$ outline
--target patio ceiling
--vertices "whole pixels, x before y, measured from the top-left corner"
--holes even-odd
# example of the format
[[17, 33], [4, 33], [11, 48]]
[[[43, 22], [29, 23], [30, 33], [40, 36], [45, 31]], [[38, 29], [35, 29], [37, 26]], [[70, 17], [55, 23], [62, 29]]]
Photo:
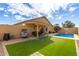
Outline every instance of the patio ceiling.
[[48, 25], [48, 24], [40, 22], [35, 21], [33, 22], [29, 22], [23, 23], [21, 24], [30, 25], [35, 25], [44, 26]]

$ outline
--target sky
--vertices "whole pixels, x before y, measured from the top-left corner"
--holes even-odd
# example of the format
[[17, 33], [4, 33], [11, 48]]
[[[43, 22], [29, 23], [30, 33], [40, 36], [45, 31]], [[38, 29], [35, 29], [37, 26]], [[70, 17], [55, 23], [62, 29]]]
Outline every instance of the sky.
[[39, 17], [46, 16], [50, 22], [54, 25], [55, 24], [60, 24], [58, 25], [62, 26], [62, 23], [66, 21], [67, 20], [68, 20], [74, 23], [76, 27], [79, 27], [79, 3], [0, 3], [0, 24], [12, 24], [10, 25], [15, 24], [19, 22], [21, 22], [27, 20], [28, 20]]

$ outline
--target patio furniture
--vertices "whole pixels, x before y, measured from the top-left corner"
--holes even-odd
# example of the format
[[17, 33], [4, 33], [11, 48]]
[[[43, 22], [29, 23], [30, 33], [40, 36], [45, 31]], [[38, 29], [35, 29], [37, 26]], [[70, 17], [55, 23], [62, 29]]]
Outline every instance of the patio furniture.
[[27, 32], [21, 32], [21, 38], [27, 38]]
[[28, 34], [26, 29], [22, 29], [21, 34], [21, 38], [27, 38]]

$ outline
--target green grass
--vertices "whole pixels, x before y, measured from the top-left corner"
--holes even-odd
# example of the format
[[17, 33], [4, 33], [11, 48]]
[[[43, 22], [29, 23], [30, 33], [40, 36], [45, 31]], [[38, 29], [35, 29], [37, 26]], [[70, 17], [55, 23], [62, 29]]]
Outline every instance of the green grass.
[[14, 56], [28, 56], [32, 54], [37, 51], [38, 51], [42, 54], [46, 56], [76, 56], [76, 54], [75, 41], [73, 40], [68, 39], [64, 39], [53, 37], [43, 37], [45, 38], [41, 38], [34, 40], [27, 41], [14, 44], [8, 45], [6, 47], [8, 51], [9, 55]]

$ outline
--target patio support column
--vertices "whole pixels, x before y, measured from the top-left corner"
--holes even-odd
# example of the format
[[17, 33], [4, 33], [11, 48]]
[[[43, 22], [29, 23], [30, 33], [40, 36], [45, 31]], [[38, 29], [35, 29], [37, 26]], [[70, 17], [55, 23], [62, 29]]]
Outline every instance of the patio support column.
[[37, 39], [39, 35], [38, 34], [38, 23], [37, 26]]

